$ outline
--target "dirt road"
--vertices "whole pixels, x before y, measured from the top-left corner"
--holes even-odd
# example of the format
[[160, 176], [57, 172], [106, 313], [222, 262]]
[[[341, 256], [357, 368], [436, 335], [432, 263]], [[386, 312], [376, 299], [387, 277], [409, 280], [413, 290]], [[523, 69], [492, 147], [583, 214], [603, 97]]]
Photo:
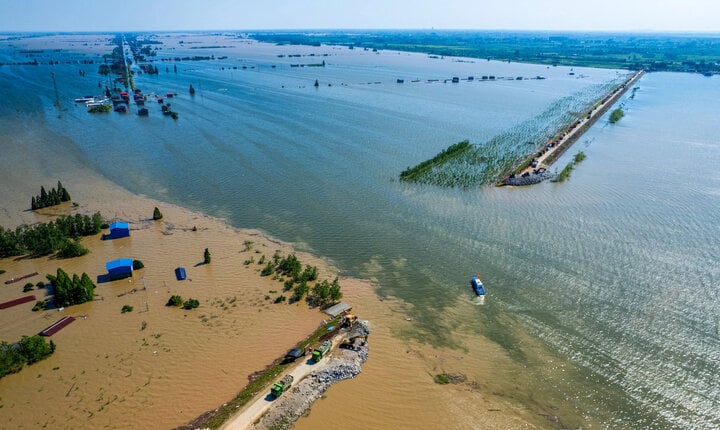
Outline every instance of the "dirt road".
[[[248, 427], [272, 406], [274, 399], [268, 388], [267, 392], [259, 395], [247, 406], [222, 426], [220, 430], [242, 430]], [[287, 373], [293, 376], [294, 380], [293, 385], [299, 383], [302, 379], [313, 371], [323, 368], [329, 361], [324, 359], [317, 363], [312, 362], [312, 358], [308, 358], [296, 367]], [[280, 380], [284, 374], [276, 379]]]

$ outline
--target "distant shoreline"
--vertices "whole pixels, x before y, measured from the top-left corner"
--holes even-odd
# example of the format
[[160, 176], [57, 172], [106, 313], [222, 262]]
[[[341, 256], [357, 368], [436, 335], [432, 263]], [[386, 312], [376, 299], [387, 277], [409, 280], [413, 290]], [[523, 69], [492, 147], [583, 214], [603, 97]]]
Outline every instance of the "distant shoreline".
[[322, 32], [290, 31], [260, 31], [248, 33], [248, 37], [260, 41], [280, 44], [317, 46], [321, 44], [347, 46], [351, 48], [404, 51], [440, 56], [477, 58], [481, 60], [537, 64], [552, 67], [556, 66], [601, 68], [698, 73], [708, 76], [720, 73], [717, 57], [706, 53], [720, 50], [720, 40], [715, 33], [699, 34], [674, 34], [600, 32], [596, 33], [535, 31], [443, 30], [375, 30], [347, 32], [340, 30], [327, 30]]

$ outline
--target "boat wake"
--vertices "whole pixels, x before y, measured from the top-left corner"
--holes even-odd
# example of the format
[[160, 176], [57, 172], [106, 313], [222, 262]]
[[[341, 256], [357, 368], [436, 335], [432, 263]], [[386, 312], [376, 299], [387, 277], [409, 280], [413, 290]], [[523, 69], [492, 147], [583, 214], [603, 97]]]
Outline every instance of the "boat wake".
[[476, 305], [477, 306], [481, 306], [485, 304], [485, 295], [481, 295], [483, 296], [478, 296], [472, 299], [472, 304]]

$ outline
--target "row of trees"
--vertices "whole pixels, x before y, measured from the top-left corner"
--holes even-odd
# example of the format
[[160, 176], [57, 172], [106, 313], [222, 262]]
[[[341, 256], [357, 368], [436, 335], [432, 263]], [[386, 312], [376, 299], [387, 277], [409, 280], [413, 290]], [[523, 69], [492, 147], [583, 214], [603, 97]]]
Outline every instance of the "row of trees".
[[[301, 263], [293, 253], [283, 258], [277, 250], [271, 259], [266, 265], [261, 272], [262, 277], [274, 274], [280, 275], [289, 278], [290, 281], [297, 283], [317, 280], [319, 273], [317, 267], [307, 265], [303, 271]], [[265, 261], [261, 260], [260, 264]]]
[[458, 157], [471, 148], [471, 144], [467, 139], [450, 146], [432, 158], [424, 161], [413, 167], [409, 167], [400, 173], [400, 180], [403, 181], [412, 182], [416, 181], [425, 173], [429, 171], [434, 167], [438, 166], [450, 160]]
[[80, 276], [73, 274], [72, 278], [59, 267], [55, 276], [49, 274], [45, 277], [53, 284], [54, 295], [53, 299], [56, 307], [67, 306], [78, 304], [93, 300], [95, 285], [85, 272]]
[[[303, 269], [301, 263], [294, 254], [290, 254], [285, 257], [281, 257], [279, 251], [276, 251], [271, 260], [266, 262], [265, 266], [261, 272], [262, 276], [274, 275], [284, 277], [284, 291], [293, 291], [291, 301], [295, 302], [301, 300], [307, 296], [307, 299], [311, 305], [323, 307], [336, 302], [342, 297], [341, 289], [337, 278], [331, 283], [326, 280], [317, 283], [311, 287], [310, 282], [318, 281], [319, 271], [317, 267], [308, 265]], [[260, 260], [259, 264], [264, 264], [264, 257]]]
[[330, 283], [326, 280], [315, 284], [312, 289], [308, 298], [314, 306], [324, 307], [337, 302], [342, 298], [341, 288], [337, 277]]
[[56, 347], [52, 339], [48, 344], [43, 336], [35, 335], [30, 337], [24, 336], [17, 344], [10, 344], [4, 341], [0, 342], [0, 379], [8, 374], [19, 372], [26, 364], [32, 364], [45, 358], [53, 353]]
[[[6, 229], [0, 226], [0, 258], [28, 254], [37, 256], [50, 254], [69, 246], [74, 248], [76, 245], [69, 245], [71, 238], [76, 240], [81, 237], [100, 233], [103, 219], [98, 211], [91, 216], [76, 214], [57, 218], [54, 222], [42, 223], [31, 226], [20, 226], [14, 230]], [[74, 256], [71, 251], [67, 256]]]
[[41, 186], [40, 194], [31, 198], [31, 209], [34, 210], [56, 205], [58, 205], [63, 202], [66, 202], [71, 200], [69, 193], [58, 180], [57, 189], [53, 188], [49, 193]]

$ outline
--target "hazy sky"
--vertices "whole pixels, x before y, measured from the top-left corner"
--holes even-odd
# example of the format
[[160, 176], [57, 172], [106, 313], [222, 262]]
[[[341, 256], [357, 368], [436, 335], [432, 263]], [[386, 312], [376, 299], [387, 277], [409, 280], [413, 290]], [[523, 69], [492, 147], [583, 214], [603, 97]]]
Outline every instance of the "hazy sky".
[[617, 31], [673, 31], [720, 32], [720, 0], [427, 0], [147, 0], [0, 0], [0, 32], [19, 31], [80, 31], [254, 29], [323, 29], [332, 28], [355, 29], [499, 29]]

